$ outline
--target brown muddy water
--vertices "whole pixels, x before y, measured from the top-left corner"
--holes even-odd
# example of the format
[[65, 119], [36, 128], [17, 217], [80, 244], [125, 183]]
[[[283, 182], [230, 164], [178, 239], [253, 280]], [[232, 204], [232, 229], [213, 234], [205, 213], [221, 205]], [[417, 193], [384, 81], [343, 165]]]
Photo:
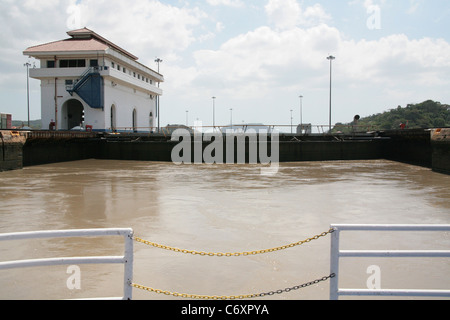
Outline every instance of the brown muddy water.
[[[160, 244], [184, 249], [209, 252], [241, 252], [272, 248], [300, 241], [329, 230], [331, 224], [450, 224], [450, 176], [435, 173], [428, 169], [389, 161], [308, 162], [281, 164], [278, 173], [272, 176], [263, 176], [258, 165], [177, 165], [164, 163], [88, 160], [24, 168], [23, 170], [0, 173], [0, 233], [47, 230], [106, 228], [134, 228], [135, 236]], [[148, 287], [180, 293], [225, 296], [268, 292], [295, 286], [329, 275], [330, 235], [298, 247], [262, 255], [233, 257], [205, 257], [166, 251], [134, 242], [134, 282]], [[0, 299], [70, 299], [121, 296], [123, 288], [123, 267], [119, 265], [80, 266], [81, 288], [72, 290], [67, 287], [68, 274], [66, 266], [30, 268], [0, 271]], [[341, 262], [340, 284], [342, 288], [367, 288], [368, 268], [376, 264], [381, 270], [381, 288], [386, 289], [450, 289], [450, 259], [370, 258], [347, 258]], [[122, 238], [99, 238], [71, 239], [0, 242], [0, 261], [72, 256], [123, 255]], [[355, 232], [342, 235], [341, 246], [345, 249], [444, 250], [450, 248], [450, 233], [374, 232]], [[325, 282], [304, 289], [266, 298], [292, 300], [329, 299], [329, 283]], [[155, 300], [176, 298], [134, 289], [132, 298]]]

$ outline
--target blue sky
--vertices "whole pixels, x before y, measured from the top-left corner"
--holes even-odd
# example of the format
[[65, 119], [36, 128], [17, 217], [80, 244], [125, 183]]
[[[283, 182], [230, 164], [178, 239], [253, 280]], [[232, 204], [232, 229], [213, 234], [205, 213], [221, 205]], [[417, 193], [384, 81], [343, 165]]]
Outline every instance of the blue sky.
[[[1, 112], [12, 113], [15, 119], [26, 120], [26, 73], [23, 64], [30, 60], [21, 53], [29, 46], [66, 38], [67, 30], [86, 26], [138, 56], [140, 62], [156, 69], [155, 57], [162, 58], [161, 71], [167, 81], [161, 86], [165, 93], [161, 100], [162, 115], [161, 124], [185, 123], [187, 109], [191, 126], [197, 119], [208, 125], [212, 124], [212, 96], [216, 96], [216, 123], [227, 125], [233, 108], [233, 122], [262, 122], [268, 124], [290, 124], [292, 109], [295, 123], [300, 121], [300, 95], [304, 95], [302, 116], [305, 123], [328, 124], [329, 63], [325, 58], [331, 54], [337, 57], [333, 64], [333, 122], [350, 122], [355, 114], [366, 116], [429, 99], [450, 103], [450, 2], [442, 0], [328, 0], [324, 1], [294, 0], [236, 0], [170, 1], [138, 0], [132, 2], [97, 0], [0, 0], [0, 20], [5, 31], [1, 34], [0, 65], [3, 71], [0, 80]], [[40, 119], [40, 93], [38, 80], [31, 80], [31, 119]]]

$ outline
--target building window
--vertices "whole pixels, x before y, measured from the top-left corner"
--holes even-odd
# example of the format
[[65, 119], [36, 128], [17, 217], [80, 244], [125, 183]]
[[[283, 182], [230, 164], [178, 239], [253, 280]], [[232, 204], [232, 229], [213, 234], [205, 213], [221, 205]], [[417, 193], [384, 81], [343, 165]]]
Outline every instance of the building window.
[[123, 69], [123, 73], [126, 73], [126, 68], [124, 67]]
[[90, 67], [98, 67], [98, 60], [96, 59], [92, 59], [94, 60], [90, 60]]
[[136, 77], [136, 73], [134, 72], [133, 71], [133, 76]]
[[51, 60], [47, 61], [47, 68], [55, 68], [55, 62], [54, 60]]
[[60, 60], [60, 68], [82, 68], [86, 67], [86, 60], [82, 59], [84, 60], [78, 59], [80, 60]]
[[119, 70], [121, 69], [120, 65], [117, 65], [117, 70], [121, 71]]
[[65, 85], [68, 86], [73, 85], [73, 80], [65, 80]]
[[115, 68], [115, 63], [113, 62], [111, 62], [111, 67], [114, 68]]

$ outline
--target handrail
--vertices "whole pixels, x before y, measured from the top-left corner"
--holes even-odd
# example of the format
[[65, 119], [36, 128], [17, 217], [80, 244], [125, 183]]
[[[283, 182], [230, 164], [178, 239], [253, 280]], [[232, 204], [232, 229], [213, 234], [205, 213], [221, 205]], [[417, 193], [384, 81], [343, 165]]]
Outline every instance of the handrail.
[[[204, 131], [202, 130], [224, 132], [228, 129], [245, 132], [250, 129], [254, 129], [257, 131], [265, 128], [269, 133], [277, 130], [285, 134], [290, 134], [290, 129], [292, 128], [292, 134], [300, 135], [321, 134], [329, 134], [329, 125], [321, 125], [303, 124], [302, 132], [298, 134], [297, 129], [301, 124], [290, 125], [276, 124], [265, 125], [267, 124], [243, 124], [223, 125], [207, 126], [209, 125], [190, 126], [179, 124], [180, 125], [175, 124], [159, 128], [160, 131], [169, 131], [177, 129], [197, 130]], [[379, 130], [378, 126], [370, 125], [350, 125], [341, 124], [337, 125], [333, 125], [331, 129], [343, 130], [348, 129], [352, 134], [356, 133], [375, 132]], [[159, 127], [135, 127], [125, 126], [123, 127], [117, 127], [107, 129], [110, 131], [134, 131], [157, 132]], [[313, 128], [315, 128], [316, 133], [313, 133]], [[331, 133], [334, 134], [339, 134], [342, 132]], [[305, 130], [309, 128], [310, 131]]]
[[330, 282], [330, 300], [338, 300], [340, 296], [404, 296], [427, 297], [450, 297], [450, 290], [403, 290], [393, 289], [387, 290], [383, 289], [339, 289], [339, 266], [340, 258], [351, 257], [380, 257], [384, 258], [389, 257], [421, 257], [444, 258], [450, 257], [450, 250], [340, 250], [340, 233], [343, 231], [410, 231], [419, 232], [423, 231], [444, 232], [450, 231], [450, 225], [355, 225], [337, 224], [330, 227], [334, 230], [331, 239], [330, 266], [331, 272], [336, 275]]
[[[124, 296], [119, 299], [127, 300], [132, 300], [132, 294], [133, 264], [133, 229], [82, 229], [80, 230], [39, 231], [33, 232], [27, 232], [0, 234], [0, 241], [9, 241], [37, 239], [60, 238], [85, 237], [116, 236], [120, 236], [124, 237], [125, 247], [123, 256], [107, 256], [85, 257], [69, 257], [41, 259], [13, 261], [0, 262], [0, 270], [31, 267], [63, 265], [92, 264], [124, 264]], [[107, 298], [110, 299], [118, 299], [120, 298]]]
[[87, 80], [88, 76], [99, 71], [103, 70], [103, 67], [88, 67], [74, 84], [70, 85], [66, 85], [66, 91], [69, 91], [67, 92], [72, 93], [76, 91], [79, 87], [83, 85], [83, 83]]

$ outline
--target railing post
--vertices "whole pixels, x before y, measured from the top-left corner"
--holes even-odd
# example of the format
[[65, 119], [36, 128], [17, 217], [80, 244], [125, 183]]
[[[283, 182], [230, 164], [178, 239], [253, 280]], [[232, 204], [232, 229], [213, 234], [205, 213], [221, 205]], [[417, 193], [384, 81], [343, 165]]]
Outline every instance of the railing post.
[[331, 226], [334, 231], [331, 235], [331, 242], [330, 265], [330, 274], [334, 274], [336, 277], [331, 278], [330, 285], [330, 300], [338, 300], [339, 296], [338, 294], [339, 278], [339, 249], [340, 231], [338, 228]]
[[133, 258], [134, 260], [133, 254], [134, 248], [133, 241], [133, 232], [131, 229], [130, 232], [124, 236], [125, 242], [125, 247], [124, 260], [125, 258], [124, 267], [124, 300], [132, 300], [132, 294], [133, 272]]

